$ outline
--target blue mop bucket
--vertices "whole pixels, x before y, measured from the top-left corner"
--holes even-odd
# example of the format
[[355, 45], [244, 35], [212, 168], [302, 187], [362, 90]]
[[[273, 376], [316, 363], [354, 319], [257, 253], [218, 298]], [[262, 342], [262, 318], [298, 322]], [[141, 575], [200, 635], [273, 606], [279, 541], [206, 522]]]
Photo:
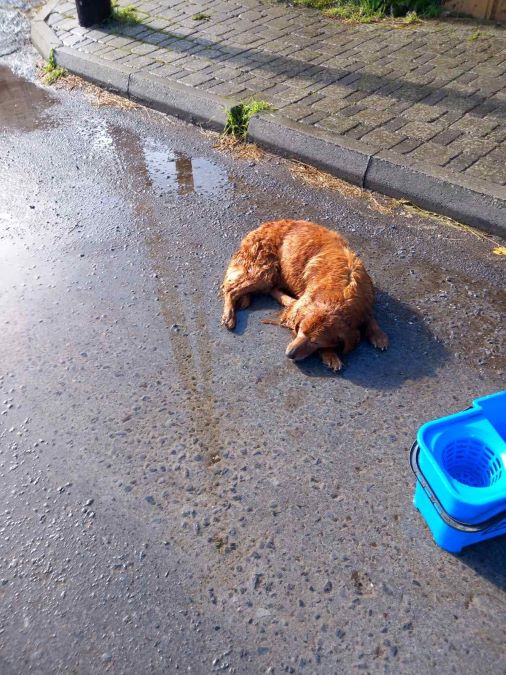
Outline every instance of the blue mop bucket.
[[411, 466], [417, 479], [413, 503], [423, 516], [437, 544], [448, 551], [458, 553], [465, 547], [506, 533], [506, 391], [474, 400], [472, 407], [464, 411], [426, 423], [419, 429], [416, 440], [411, 449], [410, 458]]

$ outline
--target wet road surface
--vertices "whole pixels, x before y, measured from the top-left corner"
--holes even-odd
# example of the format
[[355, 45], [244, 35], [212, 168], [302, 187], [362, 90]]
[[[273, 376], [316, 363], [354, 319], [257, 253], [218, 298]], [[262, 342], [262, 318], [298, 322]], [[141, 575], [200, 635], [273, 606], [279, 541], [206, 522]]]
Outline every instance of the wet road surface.
[[[377, 212], [367, 201], [305, 186], [282, 160], [240, 161], [212, 149], [215, 138], [153, 112], [96, 107], [81, 93], [42, 89], [0, 67], [0, 474], [2, 489], [0, 611], [0, 673], [140, 673], [157, 672], [314, 673], [504, 673], [506, 539], [494, 540], [455, 558], [437, 548], [412, 504], [413, 482], [407, 455], [418, 426], [426, 420], [467, 407], [473, 398], [504, 388], [504, 262], [491, 253], [494, 244], [427, 219]], [[264, 220], [279, 217], [305, 217], [339, 229], [362, 255], [378, 289], [378, 317], [390, 337], [390, 350], [381, 354], [365, 343], [347, 358], [343, 374], [331, 374], [315, 359], [296, 365], [283, 356], [289, 333], [260, 322], [277, 311], [274, 301], [259, 298], [240, 317], [236, 332], [221, 329], [219, 288], [226, 263], [244, 234]]]

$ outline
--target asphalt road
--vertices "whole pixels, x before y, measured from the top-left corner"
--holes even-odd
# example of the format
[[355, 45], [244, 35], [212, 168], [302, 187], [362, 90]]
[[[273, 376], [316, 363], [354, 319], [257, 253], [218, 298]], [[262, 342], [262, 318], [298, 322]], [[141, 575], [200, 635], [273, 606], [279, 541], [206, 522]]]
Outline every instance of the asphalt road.
[[[282, 160], [243, 161], [212, 149], [217, 138], [152, 112], [93, 105], [84, 93], [42, 89], [0, 68], [0, 468], [1, 488], [0, 673], [15, 673], [418, 673], [504, 673], [506, 669], [506, 537], [486, 543], [456, 557], [438, 549], [412, 504], [414, 481], [408, 463], [408, 449], [421, 422], [467, 407], [472, 399], [504, 388], [504, 259], [492, 254], [493, 243], [422, 217], [379, 211], [371, 201], [307, 187]], [[390, 350], [381, 354], [365, 343], [347, 358], [342, 374], [331, 374], [315, 359], [295, 365], [283, 356], [289, 333], [260, 321], [276, 312], [274, 301], [260, 298], [242, 314], [234, 334], [221, 329], [219, 288], [225, 265], [243, 235], [262, 221], [279, 217], [309, 218], [340, 230], [361, 254], [378, 288], [378, 317], [390, 337]], [[11, 67], [28, 73], [32, 55], [9, 56]]]

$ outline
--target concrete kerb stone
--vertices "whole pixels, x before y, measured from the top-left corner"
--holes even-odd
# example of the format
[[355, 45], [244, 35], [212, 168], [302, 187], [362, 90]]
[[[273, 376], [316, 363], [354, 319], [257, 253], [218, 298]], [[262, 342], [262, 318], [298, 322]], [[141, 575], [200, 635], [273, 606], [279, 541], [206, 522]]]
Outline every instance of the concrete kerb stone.
[[226, 122], [226, 109], [235, 104], [235, 101], [212, 95], [175, 82], [170, 82], [155, 75], [139, 72], [132, 72], [130, 79], [128, 93], [131, 98], [162, 112], [172, 115], [189, 122], [200, 125], [206, 128], [222, 132]]
[[387, 151], [372, 156], [364, 181], [364, 187], [397, 198], [406, 198], [418, 206], [450, 217], [495, 235], [506, 237], [506, 189], [496, 185], [493, 192], [482, 181], [463, 178], [449, 177], [444, 170], [439, 171], [407, 163], [405, 159]]
[[35, 14], [31, 21], [31, 37], [32, 43], [40, 54], [47, 60], [51, 49], [57, 47], [62, 44], [53, 30], [47, 25], [46, 20], [52, 12], [54, 8], [58, 5], [60, 0], [52, 0], [41, 7]]
[[323, 131], [303, 126], [276, 113], [265, 113], [255, 116], [251, 119], [248, 130], [248, 137], [257, 144], [280, 155], [305, 162], [336, 175], [363, 188], [364, 180], [371, 156], [366, 145], [356, 141], [340, 138], [336, 143], [336, 137]]
[[55, 51], [55, 57], [57, 64], [78, 75], [90, 81], [103, 86], [108, 89], [128, 97], [129, 80], [131, 73], [130, 69], [112, 62], [107, 62], [92, 55], [83, 53], [69, 47], [58, 47]]
[[445, 215], [495, 235], [506, 237], [506, 189], [495, 185], [493, 191], [481, 181], [447, 175], [443, 170], [428, 169], [414, 163], [408, 163], [402, 156], [386, 151], [373, 154], [365, 144], [315, 130], [290, 121], [275, 113], [265, 114], [253, 116], [248, 131], [248, 137], [259, 145], [275, 153], [310, 164], [357, 185], [397, 198], [404, 198], [423, 208]]
[[34, 46], [44, 59], [48, 60], [51, 49], [55, 49], [62, 44], [52, 29], [48, 26], [44, 20], [33, 20], [31, 23], [31, 39]]

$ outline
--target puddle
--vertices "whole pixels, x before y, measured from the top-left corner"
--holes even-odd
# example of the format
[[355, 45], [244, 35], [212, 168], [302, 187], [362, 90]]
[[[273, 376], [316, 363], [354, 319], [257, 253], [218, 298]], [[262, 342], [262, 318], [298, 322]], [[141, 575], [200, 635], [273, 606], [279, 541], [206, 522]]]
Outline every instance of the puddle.
[[180, 152], [175, 152], [150, 138], [143, 144], [144, 158], [152, 187], [162, 192], [176, 192], [181, 195], [195, 193], [206, 196], [215, 196], [220, 194], [228, 183], [228, 178], [226, 172], [216, 164], [204, 158], [192, 158]]
[[29, 131], [50, 126], [50, 121], [41, 114], [55, 103], [55, 99], [44, 90], [31, 82], [14, 74], [8, 67], [0, 65], [0, 130], [6, 129], [24, 131]]

